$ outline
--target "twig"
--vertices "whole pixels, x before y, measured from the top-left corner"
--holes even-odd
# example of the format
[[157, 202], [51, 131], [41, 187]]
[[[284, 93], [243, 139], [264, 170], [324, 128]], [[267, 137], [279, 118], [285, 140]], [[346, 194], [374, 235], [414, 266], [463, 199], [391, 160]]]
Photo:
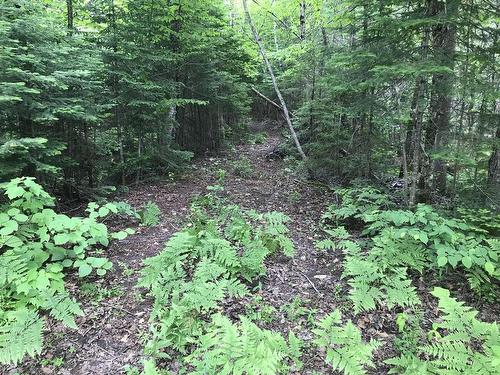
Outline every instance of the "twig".
[[301, 272], [298, 272], [303, 276], [304, 276], [311, 285], [315, 291], [316, 291], [318, 295], [322, 295], [321, 294], [314, 284], [307, 275]]
[[106, 306], [110, 307], [117, 310], [128, 314], [134, 317], [138, 317], [136, 315], [129, 311], [122, 308], [108, 303], [102, 302], [100, 303]]
[[258, 90], [253, 87], [251, 88], [253, 92], [263, 99], [268, 102], [276, 108], [281, 111], [283, 111], [283, 108], [278, 104], [258, 91]]

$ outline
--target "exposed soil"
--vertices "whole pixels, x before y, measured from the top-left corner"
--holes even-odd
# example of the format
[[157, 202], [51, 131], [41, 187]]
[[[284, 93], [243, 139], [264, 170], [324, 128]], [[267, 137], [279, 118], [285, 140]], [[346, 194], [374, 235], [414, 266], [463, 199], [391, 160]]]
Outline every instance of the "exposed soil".
[[[321, 316], [338, 308], [361, 329], [366, 340], [373, 338], [383, 343], [375, 354], [376, 368], [369, 373], [382, 374], [388, 371], [382, 361], [394, 355], [393, 341], [396, 333], [395, 316], [397, 312], [381, 309], [353, 317], [350, 303], [346, 299], [348, 288], [340, 277], [342, 270], [342, 254], [317, 251], [314, 247], [314, 241], [322, 238], [318, 225], [322, 211], [335, 198], [333, 192], [320, 185], [295, 178], [283, 160], [267, 157], [280, 143], [280, 136], [271, 132], [265, 143], [257, 145], [240, 145], [234, 150], [216, 157], [199, 159], [185, 176], [174, 182], [162, 182], [136, 186], [123, 199], [138, 208], [148, 201], [155, 201], [162, 210], [161, 224], [154, 227], [138, 227], [134, 235], [113, 244], [106, 254], [115, 264], [114, 270], [101, 279], [94, 279], [84, 286], [77, 278], [69, 278], [68, 287], [81, 303], [86, 316], [77, 319], [79, 330], [71, 330], [51, 321], [47, 328], [44, 350], [40, 358], [28, 360], [17, 368], [4, 368], [5, 374], [73, 374], [77, 375], [100, 374], [122, 374], [126, 365], [139, 366], [143, 357], [143, 338], [147, 332], [151, 302], [142, 290], [135, 287], [143, 260], [158, 253], [167, 239], [180, 228], [188, 212], [190, 198], [205, 192], [207, 186], [215, 183], [214, 171], [224, 169], [228, 172], [225, 185], [225, 194], [236, 204], [261, 211], [281, 211], [291, 217], [290, 229], [297, 251], [293, 259], [276, 256], [267, 261], [267, 275], [262, 281], [260, 311], [264, 314], [269, 305], [274, 308], [271, 318], [262, 320], [260, 325], [287, 334], [290, 329], [307, 344], [312, 338], [310, 317]], [[330, 374], [334, 373], [324, 364], [322, 353], [312, 347], [306, 346], [303, 359], [304, 367], [298, 374]], [[434, 280], [418, 276], [415, 280], [425, 307], [424, 325], [437, 315], [435, 304], [428, 292]], [[250, 176], [242, 177], [235, 174], [231, 163], [246, 156], [254, 166]], [[248, 297], [242, 301], [225, 305], [226, 315], [235, 317], [245, 312], [252, 300]], [[500, 310], [497, 305], [483, 306], [481, 318], [491, 321], [498, 317]], [[299, 296], [303, 314], [291, 314], [290, 303]], [[461, 293], [470, 305], [478, 304], [464, 288]], [[113, 227], [120, 228], [131, 223], [117, 221], [109, 224]]]

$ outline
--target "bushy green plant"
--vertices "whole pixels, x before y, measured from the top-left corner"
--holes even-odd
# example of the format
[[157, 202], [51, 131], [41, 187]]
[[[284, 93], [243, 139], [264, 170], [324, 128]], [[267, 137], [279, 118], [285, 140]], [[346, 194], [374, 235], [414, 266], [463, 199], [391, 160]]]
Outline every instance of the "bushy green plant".
[[457, 210], [460, 218], [466, 222], [472, 230], [473, 230], [486, 235], [496, 237], [500, 236], [500, 213], [495, 213], [487, 209], [472, 209], [458, 208]]
[[212, 321], [205, 334], [197, 338], [196, 342], [197, 348], [186, 358], [186, 362], [193, 366], [194, 370], [188, 373], [193, 375], [244, 374], [267, 375], [288, 374], [290, 369], [286, 362], [295, 363], [295, 367], [300, 366], [300, 351], [302, 344], [291, 332], [287, 341], [278, 333], [260, 328], [245, 317], [240, 317], [240, 324], [234, 324], [227, 318], [219, 314], [212, 316]]
[[319, 249], [337, 249], [345, 252], [343, 278], [347, 278], [350, 286], [349, 297], [353, 304], [355, 313], [376, 309], [378, 303], [382, 303], [390, 309], [396, 306], [408, 307], [418, 305], [420, 302], [415, 289], [412, 285], [407, 273], [406, 255], [386, 251], [388, 248], [375, 246], [368, 252], [364, 252], [359, 243], [349, 239], [349, 235], [343, 227], [333, 229], [325, 229], [325, 232], [332, 237], [320, 241], [316, 244]]
[[328, 207], [322, 217], [324, 222], [333, 222], [339, 224], [345, 223], [348, 219], [360, 220], [364, 220], [365, 215], [381, 209], [385, 209], [389, 208], [393, 205], [388, 195], [373, 187], [356, 187], [336, 190], [336, 193], [340, 199], [340, 205], [334, 204]]
[[154, 226], [159, 224], [160, 220], [161, 211], [156, 202], [148, 201], [143, 207], [139, 213], [142, 225], [149, 226]]
[[100, 207], [95, 204], [89, 205], [87, 218], [71, 217], [53, 211], [54, 199], [48, 194], [31, 178], [16, 178], [2, 186], [8, 202], [1, 207], [0, 216], [0, 363], [17, 363], [27, 354], [32, 356], [40, 352], [42, 347], [42, 331], [45, 323], [39, 312], [48, 312], [51, 317], [61, 321], [70, 328], [76, 328], [74, 317], [83, 313], [78, 304], [73, 300], [65, 289], [64, 282], [65, 270], [76, 269], [80, 277], [88, 276], [94, 271], [99, 275], [104, 275], [112, 266], [111, 262], [103, 257], [88, 256], [87, 252], [97, 246], [108, 246], [110, 238], [123, 239], [130, 231], [108, 233], [107, 226], [97, 220], [117, 210], [113, 203]]
[[267, 138], [267, 134], [262, 132], [258, 132], [260, 133], [251, 134], [249, 138], [248, 143], [253, 145], [254, 144], [262, 144], [266, 142]]
[[400, 357], [392, 358], [385, 362], [395, 367], [389, 373], [400, 374], [479, 374], [492, 375], [500, 373], [500, 336], [498, 327], [496, 323], [487, 323], [477, 320], [477, 312], [451, 297], [448, 290], [436, 287], [431, 294], [439, 299], [438, 307], [443, 315], [440, 320], [433, 323], [432, 329], [427, 335], [427, 344], [420, 346], [417, 354], [403, 353]]
[[500, 278], [500, 242], [495, 239], [489, 239], [477, 233], [463, 221], [443, 216], [427, 205], [418, 205], [415, 211], [395, 210], [377, 212], [364, 216], [368, 225], [364, 233], [374, 236], [374, 245], [380, 248], [380, 252], [392, 251], [392, 256], [387, 257], [399, 262], [403, 261], [404, 265], [421, 271], [425, 267], [463, 269], [469, 272], [480, 271], [496, 279]]
[[420, 348], [421, 342], [424, 336], [424, 333], [420, 326], [423, 318], [423, 312], [415, 309], [399, 313], [396, 316], [396, 323], [398, 330], [398, 335], [394, 341], [394, 346], [399, 352], [407, 354], [416, 354]]
[[267, 256], [279, 250], [289, 253], [293, 252], [293, 244], [286, 236], [288, 232], [285, 223], [289, 218], [279, 213], [259, 214], [255, 212], [243, 210], [237, 206], [228, 204], [216, 196], [216, 192], [211, 192], [205, 196], [196, 199], [192, 205], [190, 226], [174, 235], [167, 243], [164, 250], [158, 255], [145, 261], [146, 266], [143, 270], [139, 285], [148, 288], [155, 301], [151, 315], [151, 336], [147, 346], [147, 351], [155, 356], [162, 357], [164, 348], [173, 348], [181, 352], [185, 352], [194, 339], [205, 332], [207, 318], [219, 310], [221, 302], [228, 297], [240, 297], [247, 293], [247, 287], [239, 280], [244, 279], [251, 281], [264, 273], [265, 269], [263, 262]]
[[363, 342], [360, 330], [349, 320], [345, 325], [341, 325], [341, 314], [338, 309], [326, 316], [317, 323], [317, 328], [312, 331], [316, 336], [314, 343], [319, 347], [326, 350], [326, 356], [325, 361], [331, 365], [334, 370], [340, 371], [347, 375], [359, 375], [366, 374], [366, 367], [374, 367], [372, 360], [373, 351], [380, 345], [377, 341], [372, 340], [368, 343]]
[[253, 173], [254, 169], [252, 163], [247, 157], [243, 156], [236, 160], [231, 163], [232, 171], [235, 175], [241, 177], [246, 178], [250, 177]]

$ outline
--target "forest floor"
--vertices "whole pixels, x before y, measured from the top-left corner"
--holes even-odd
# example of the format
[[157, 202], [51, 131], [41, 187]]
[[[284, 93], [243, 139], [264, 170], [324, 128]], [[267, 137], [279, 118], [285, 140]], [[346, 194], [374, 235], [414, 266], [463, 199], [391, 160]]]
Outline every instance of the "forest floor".
[[[78, 330], [70, 330], [55, 322], [48, 327], [43, 354], [37, 359], [30, 359], [17, 368], [8, 370], [5, 374], [72, 374], [77, 375], [100, 374], [124, 374], [126, 366], [139, 366], [143, 357], [143, 341], [148, 331], [148, 319], [152, 303], [144, 291], [136, 287], [139, 272], [143, 266], [143, 260], [159, 253], [170, 236], [181, 228], [189, 212], [189, 200], [197, 195], [207, 193], [206, 187], [216, 183], [215, 171], [222, 169], [227, 171], [224, 194], [234, 203], [260, 211], [281, 211], [290, 217], [291, 235], [297, 250], [294, 258], [289, 259], [282, 256], [274, 256], [266, 261], [267, 273], [260, 292], [237, 303], [225, 305], [225, 315], [233, 317], [253, 311], [259, 313], [260, 326], [287, 334], [290, 329], [300, 338], [308, 342], [313, 338], [311, 330], [314, 319], [338, 308], [362, 330], [364, 339], [377, 339], [383, 344], [375, 353], [374, 361], [376, 365], [370, 374], [384, 374], [388, 369], [382, 361], [397, 354], [392, 346], [397, 331], [394, 311], [383, 309], [353, 316], [347, 297], [348, 285], [341, 279], [342, 265], [342, 254], [315, 250], [314, 242], [322, 237], [318, 225], [323, 209], [335, 199], [334, 193], [318, 184], [310, 183], [294, 177], [283, 160], [267, 157], [282, 140], [276, 132], [270, 132], [264, 144], [240, 145], [233, 150], [214, 157], [199, 159], [183, 177], [175, 181], [144, 184], [130, 189], [123, 199], [138, 208], [150, 201], [156, 202], [162, 211], [160, 224], [153, 227], [137, 227], [135, 234], [113, 244], [106, 254], [114, 263], [114, 270], [102, 278], [91, 279], [83, 283], [76, 278], [69, 278], [68, 287], [82, 305], [85, 315], [77, 320]], [[305, 347], [303, 360], [304, 366], [299, 374], [333, 374], [323, 361], [324, 354], [313, 348]], [[430, 299], [426, 285], [430, 282], [421, 278], [416, 283], [425, 306], [424, 324], [437, 315], [435, 303]], [[233, 166], [242, 156], [251, 160], [252, 172], [244, 177], [235, 174]], [[485, 310], [480, 316], [489, 321], [499, 314], [498, 308]], [[118, 228], [128, 223], [114, 222], [107, 225]], [[175, 374], [177, 364], [172, 362], [169, 367]]]

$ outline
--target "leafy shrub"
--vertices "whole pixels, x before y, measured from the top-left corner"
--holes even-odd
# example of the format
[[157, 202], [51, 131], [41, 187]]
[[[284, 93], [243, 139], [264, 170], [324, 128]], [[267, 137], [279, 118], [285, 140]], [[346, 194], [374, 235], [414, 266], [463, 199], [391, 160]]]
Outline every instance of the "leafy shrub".
[[335, 310], [317, 323], [317, 328], [312, 331], [318, 337], [313, 341], [319, 347], [326, 350], [326, 362], [330, 364], [334, 370], [342, 371], [345, 375], [359, 375], [366, 374], [365, 367], [374, 367], [372, 360], [373, 351], [378, 348], [379, 344], [376, 340], [372, 340], [368, 343], [363, 342], [360, 330], [349, 320], [343, 327], [341, 324], [341, 314], [339, 310]]
[[262, 144], [266, 142], [267, 138], [267, 134], [262, 132], [258, 132], [260, 133], [257, 133], [250, 135], [248, 143], [251, 144]]
[[232, 172], [237, 176], [245, 178], [252, 176], [254, 168], [250, 160], [246, 157], [242, 157], [237, 160], [232, 162], [231, 166], [232, 168]]
[[499, 264], [500, 254], [500, 242], [477, 234], [463, 221], [442, 216], [431, 207], [427, 205], [418, 205], [415, 211], [395, 210], [377, 212], [365, 216], [365, 221], [369, 224], [363, 233], [375, 235], [374, 243], [382, 248], [381, 252], [395, 249], [398, 251], [392, 251], [392, 258], [399, 260], [404, 256], [406, 265], [421, 271], [425, 267], [433, 266], [439, 268], [449, 267], [456, 268], [462, 268], [470, 272], [477, 270], [483, 271], [493, 278], [500, 278]]
[[154, 202], [148, 201], [139, 213], [141, 221], [141, 224], [147, 226], [154, 226], [159, 224], [161, 211], [157, 204]]
[[[344, 275], [352, 278], [349, 282], [354, 289], [351, 295], [361, 298], [355, 302], [356, 310], [375, 307], [376, 301], [381, 301], [380, 282], [385, 278], [388, 283], [402, 288], [410, 282], [402, 276], [407, 272], [402, 269], [414, 270], [421, 273], [426, 269], [459, 269], [465, 271], [471, 287], [480, 295], [492, 300], [498, 295], [499, 289], [495, 280], [500, 279], [500, 240], [486, 237], [489, 232], [476, 226], [471, 226], [462, 220], [446, 217], [436, 211], [430, 206], [421, 204], [414, 211], [406, 210], [380, 210], [370, 205], [362, 209], [355, 205], [340, 208], [340, 217], [330, 207], [324, 217], [328, 219], [353, 217], [362, 220], [366, 226], [362, 233], [369, 236], [369, 255], [361, 255], [360, 249], [347, 257]], [[337, 240], [346, 239], [346, 231], [341, 227], [331, 229], [326, 220], [324, 229], [331, 237], [316, 243], [319, 249], [335, 249]], [[355, 261], [362, 259], [362, 263]]]
[[79, 306], [69, 295], [64, 286], [64, 270], [69, 269], [77, 269], [80, 277], [86, 277], [94, 271], [99, 275], [104, 275], [113, 265], [105, 258], [88, 256], [87, 251], [96, 246], [108, 246], [110, 237], [122, 239], [131, 231], [124, 231], [110, 234], [104, 224], [96, 221], [112, 212], [117, 212], [116, 206], [110, 204], [100, 207], [95, 204], [89, 205], [87, 218], [71, 217], [57, 213], [53, 210], [54, 200], [31, 178], [17, 178], [3, 185], [8, 202], [1, 208], [0, 215], [0, 363], [17, 363], [27, 354], [32, 356], [41, 352], [44, 321], [40, 316], [40, 311], [47, 311], [51, 317], [61, 321], [70, 328], [76, 328], [74, 317], [83, 314]]
[[471, 229], [478, 232], [489, 236], [496, 237], [500, 236], [500, 214], [491, 211], [486, 209], [470, 209], [458, 208], [459, 217], [467, 223]]
[[343, 227], [334, 229], [324, 229], [331, 237], [318, 242], [316, 246], [321, 250], [330, 249], [342, 250], [345, 254], [343, 278], [347, 278], [350, 286], [349, 297], [354, 306], [354, 312], [369, 311], [375, 309], [379, 303], [383, 303], [390, 309], [396, 306], [408, 307], [419, 305], [420, 301], [415, 290], [407, 274], [406, 252], [388, 252], [386, 247], [376, 245], [368, 252], [363, 252], [359, 244], [349, 239], [349, 235]]
[[423, 319], [423, 312], [420, 310], [410, 310], [412, 311], [403, 312], [396, 314], [396, 323], [399, 335], [395, 338], [394, 343], [395, 348], [400, 352], [406, 354], [417, 353], [420, 347], [423, 336], [423, 331], [420, 326]]
[[[444, 314], [441, 319], [433, 324], [432, 329], [427, 335], [427, 343], [419, 347], [419, 352], [415, 354], [409, 353], [404, 353], [399, 357], [390, 359], [385, 362], [395, 367], [389, 373], [400, 374], [484, 374], [491, 375], [500, 373], [500, 337], [497, 323], [486, 323], [476, 319], [477, 312], [451, 297], [448, 290], [441, 288], [434, 288], [432, 294], [439, 299], [438, 309]], [[423, 360], [424, 356], [427, 360]]]
[[390, 198], [379, 190], [372, 187], [352, 187], [354, 188], [339, 189], [336, 192], [339, 197], [341, 202], [340, 206], [334, 204], [329, 206], [321, 218], [326, 222], [331, 222], [339, 224], [346, 223], [348, 219], [359, 221], [363, 221], [365, 216], [366, 215], [379, 210], [390, 208], [392, 205]]

